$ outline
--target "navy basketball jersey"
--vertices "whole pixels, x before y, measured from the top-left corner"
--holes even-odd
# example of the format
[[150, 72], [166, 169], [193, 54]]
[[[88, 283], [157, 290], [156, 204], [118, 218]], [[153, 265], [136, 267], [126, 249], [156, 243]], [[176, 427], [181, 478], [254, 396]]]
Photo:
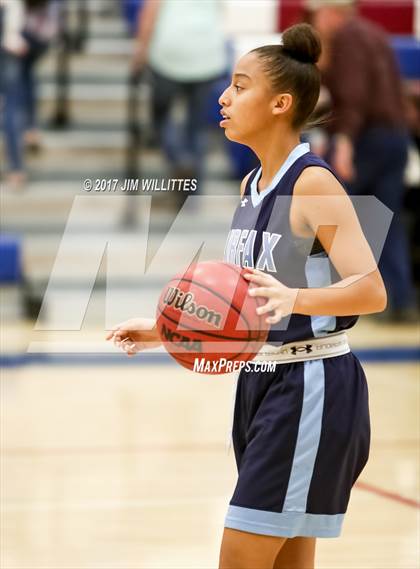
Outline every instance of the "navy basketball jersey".
[[[304, 169], [311, 166], [323, 167], [334, 173], [324, 161], [311, 152], [308, 144], [303, 143], [295, 147], [279, 170], [266, 190], [259, 194], [257, 186], [261, 173], [261, 167], [253, 171], [247, 181], [244, 194], [235, 212], [226, 244], [224, 257], [225, 261], [244, 267], [253, 267], [272, 275], [287, 286], [294, 288], [315, 288], [324, 287], [340, 280], [321, 244], [316, 240], [299, 238], [292, 233], [289, 218], [291, 201], [295, 183]], [[278, 344], [324, 336], [352, 327], [357, 320], [357, 316], [310, 316], [295, 314], [284, 318], [270, 329], [267, 342], [271, 344]]]

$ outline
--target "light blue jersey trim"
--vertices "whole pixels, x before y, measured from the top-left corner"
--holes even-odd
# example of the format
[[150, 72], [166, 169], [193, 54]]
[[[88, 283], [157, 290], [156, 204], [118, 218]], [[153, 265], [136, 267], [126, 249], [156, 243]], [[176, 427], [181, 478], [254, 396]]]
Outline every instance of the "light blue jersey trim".
[[[313, 288], [317, 288], [326, 287], [332, 284], [331, 274], [329, 260], [325, 253], [319, 253], [319, 254], [309, 256], [306, 262], [305, 269], [305, 273], [308, 287]], [[311, 326], [314, 337], [322, 337], [336, 330], [336, 316], [311, 316]]]
[[317, 454], [321, 432], [324, 400], [325, 377], [323, 360], [304, 361], [304, 390], [302, 407], [293, 461], [286, 495], [283, 507], [283, 511], [298, 512], [306, 512], [307, 500]]
[[293, 538], [298, 536], [309, 537], [337, 537], [341, 534], [341, 529], [344, 518], [344, 514], [327, 515], [311, 514], [300, 512], [281, 512], [281, 513], [265, 511], [230, 505], [227, 514], [224, 526], [228, 528], [264, 535]]
[[310, 147], [308, 143], [299, 143], [290, 153], [285, 161], [275, 175], [268, 187], [260, 194], [257, 189], [258, 181], [261, 175], [262, 170], [261, 166], [258, 170], [251, 183], [251, 199], [253, 207], [257, 206], [261, 203], [265, 196], [271, 192], [278, 184], [287, 171], [294, 163], [299, 158], [310, 151]]

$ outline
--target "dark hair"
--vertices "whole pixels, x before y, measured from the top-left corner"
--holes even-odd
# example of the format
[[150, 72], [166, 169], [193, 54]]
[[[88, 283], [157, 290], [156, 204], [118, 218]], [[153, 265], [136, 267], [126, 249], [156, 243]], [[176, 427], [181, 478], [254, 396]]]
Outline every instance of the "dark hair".
[[268, 45], [251, 50], [262, 60], [264, 68], [272, 84], [273, 90], [277, 92], [289, 90], [294, 97], [295, 105], [292, 126], [296, 128], [304, 126], [312, 113], [318, 100], [320, 88], [320, 73], [316, 65], [321, 53], [321, 43], [317, 32], [309, 24], [303, 23], [292, 26], [282, 33], [282, 45]]
[[42, 8], [46, 7], [48, 5], [49, 1], [50, 0], [24, 0], [24, 3], [27, 10]]

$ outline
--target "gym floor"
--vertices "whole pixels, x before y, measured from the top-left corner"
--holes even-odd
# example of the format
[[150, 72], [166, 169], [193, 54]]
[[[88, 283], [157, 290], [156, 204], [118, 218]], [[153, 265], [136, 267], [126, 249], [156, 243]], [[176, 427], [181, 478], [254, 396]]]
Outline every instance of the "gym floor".
[[[225, 512], [237, 477], [233, 452], [226, 445], [230, 422], [233, 376], [198, 376], [165, 359], [140, 355], [133, 359], [103, 356], [95, 359], [71, 354], [41, 360], [7, 360], [1, 374], [2, 494], [1, 567], [5, 569], [133, 569], [216, 568]], [[351, 344], [369, 362], [364, 365], [369, 382], [372, 423], [372, 443], [370, 460], [354, 490], [341, 539], [318, 540], [317, 561], [318, 569], [415, 569], [418, 565], [419, 369], [406, 348], [418, 342], [418, 330], [412, 326], [386, 328], [364, 318], [351, 334]], [[9, 327], [7, 351], [31, 338], [33, 324]], [[101, 342], [104, 334], [100, 329], [79, 332], [80, 339]]]

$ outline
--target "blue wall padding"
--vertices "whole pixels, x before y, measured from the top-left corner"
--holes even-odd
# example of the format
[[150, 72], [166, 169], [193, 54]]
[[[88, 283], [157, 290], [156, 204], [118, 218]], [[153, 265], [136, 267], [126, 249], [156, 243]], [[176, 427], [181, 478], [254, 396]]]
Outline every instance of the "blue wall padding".
[[21, 242], [19, 237], [11, 235], [0, 235], [0, 283], [17, 283], [21, 281], [22, 273], [22, 266], [21, 262], [22, 258], [21, 251]]
[[394, 37], [392, 40], [392, 44], [394, 48], [399, 64], [402, 75], [404, 79], [420, 79], [420, 42], [418, 39], [411, 37]]

